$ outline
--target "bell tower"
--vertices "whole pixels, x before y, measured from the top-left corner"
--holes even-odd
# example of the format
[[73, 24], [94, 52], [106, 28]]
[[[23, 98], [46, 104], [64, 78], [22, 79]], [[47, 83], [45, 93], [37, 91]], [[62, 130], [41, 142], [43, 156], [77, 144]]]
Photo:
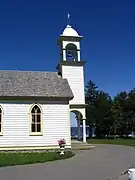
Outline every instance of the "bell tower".
[[58, 43], [60, 46], [60, 56], [61, 54], [60, 60], [63, 61], [80, 61], [80, 42], [82, 38], [82, 36], [79, 36], [77, 32], [69, 25], [67, 25], [63, 32], [58, 41]]
[[70, 106], [70, 112], [74, 112], [78, 121], [78, 127], [79, 125], [80, 127], [80, 122], [83, 121], [82, 125], [83, 123], [83, 141], [86, 142], [86, 127], [85, 123], [86, 117], [85, 108], [86, 106], [85, 101], [84, 82], [84, 66], [85, 62], [81, 59], [81, 52], [80, 43], [83, 37], [78, 34], [76, 30], [71, 27], [71, 25], [67, 25], [63, 32], [60, 36], [58, 40], [58, 44], [60, 48], [60, 60], [58, 65], [57, 66], [58, 73], [63, 77], [61, 78], [65, 78], [67, 79], [74, 96], [74, 98], [69, 102]]

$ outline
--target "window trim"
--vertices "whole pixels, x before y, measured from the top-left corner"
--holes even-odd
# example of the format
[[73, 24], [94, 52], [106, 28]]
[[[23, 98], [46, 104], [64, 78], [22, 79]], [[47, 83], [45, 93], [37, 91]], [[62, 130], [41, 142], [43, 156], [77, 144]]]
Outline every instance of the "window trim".
[[[36, 103], [34, 104], [30, 107], [29, 114], [29, 132], [30, 130], [29, 135], [32, 136], [43, 136], [43, 111], [41, 105], [40, 105]], [[41, 114], [41, 132], [33, 132], [31, 131], [32, 117], [32, 113], [31, 112], [34, 106], [38, 106], [40, 108]]]
[[1, 113], [1, 127], [0, 136], [3, 136], [3, 124], [4, 112], [3, 108], [0, 104], [0, 108], [2, 112]]

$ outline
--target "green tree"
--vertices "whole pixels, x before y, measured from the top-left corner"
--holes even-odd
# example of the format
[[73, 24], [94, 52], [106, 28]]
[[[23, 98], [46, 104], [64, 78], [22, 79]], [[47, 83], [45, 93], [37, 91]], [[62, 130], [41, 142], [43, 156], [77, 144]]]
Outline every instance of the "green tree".
[[106, 134], [107, 136], [111, 133], [112, 119], [111, 110], [112, 104], [112, 100], [108, 93], [106, 93], [102, 91], [101, 90], [98, 94], [96, 104], [95, 102], [96, 118], [96, 128], [95, 133], [97, 137], [101, 138], [105, 137]]
[[114, 126], [114, 135], [119, 134], [117, 135], [121, 135], [121, 136], [125, 134], [128, 135], [129, 133], [129, 118], [128, 120], [129, 113], [128, 100], [128, 94], [125, 90], [124, 92], [121, 92], [117, 94], [118, 95], [114, 97], [112, 109], [113, 118]]
[[[120, 136], [127, 135], [128, 136], [131, 132], [135, 131], [135, 88], [133, 89], [128, 93], [125, 91], [118, 93], [112, 100], [108, 93], [102, 92], [104, 91], [99, 91], [97, 86], [91, 81], [89, 81], [86, 87], [85, 92], [86, 102], [88, 105], [86, 109], [87, 120], [87, 124], [92, 128], [94, 125], [96, 129], [95, 133], [97, 137], [104, 137], [105, 135], [109, 136], [110, 135], [114, 135], [115, 138], [116, 136], [117, 135], [122, 135]], [[91, 129], [90, 132], [92, 132]]]
[[90, 80], [87, 85], [85, 89], [85, 96], [86, 104], [93, 106], [94, 106], [94, 105], [96, 101], [99, 90], [98, 92], [98, 86], [95, 85], [97, 84], [93, 84], [95, 83]]
[[125, 107], [126, 115], [128, 123], [128, 130], [131, 134], [131, 132], [135, 131], [135, 89], [132, 89], [128, 94], [127, 102]]
[[[111, 111], [112, 101], [109, 95], [106, 93], [102, 91], [99, 91], [97, 86], [91, 81], [89, 81], [87, 86], [86, 87], [86, 92], [85, 96], [86, 98], [86, 102], [88, 105], [86, 109], [87, 119], [87, 123], [90, 127], [90, 132], [92, 132], [92, 127], [94, 126], [96, 130], [95, 131], [96, 136], [101, 137], [102, 137], [109, 133], [110, 131], [110, 127], [112, 122], [110, 116], [111, 118]], [[91, 136], [93, 134], [90, 134], [90, 138]]]
[[96, 113], [95, 108], [95, 104], [98, 94], [98, 87], [90, 80], [87, 85], [85, 89], [85, 100], [87, 105], [86, 112], [87, 121], [86, 121], [90, 128], [89, 133], [90, 131], [89, 137], [93, 136], [92, 135], [92, 129], [96, 121], [95, 116]]

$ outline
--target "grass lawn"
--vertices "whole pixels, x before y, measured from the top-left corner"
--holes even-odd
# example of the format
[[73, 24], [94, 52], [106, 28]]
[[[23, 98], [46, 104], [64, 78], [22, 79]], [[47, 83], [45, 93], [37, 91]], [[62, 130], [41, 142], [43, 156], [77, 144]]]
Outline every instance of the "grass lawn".
[[64, 155], [61, 155], [57, 152], [47, 152], [49, 153], [43, 152], [39, 152], [23, 153], [0, 153], [0, 167], [6, 166], [21, 165], [27, 164], [42, 163], [50, 161], [52, 161], [68, 158], [72, 157], [74, 154], [70, 151], [66, 151]]
[[95, 138], [87, 140], [88, 143], [93, 144], [107, 144], [122, 145], [131, 146], [135, 146], [135, 139], [93, 139]]

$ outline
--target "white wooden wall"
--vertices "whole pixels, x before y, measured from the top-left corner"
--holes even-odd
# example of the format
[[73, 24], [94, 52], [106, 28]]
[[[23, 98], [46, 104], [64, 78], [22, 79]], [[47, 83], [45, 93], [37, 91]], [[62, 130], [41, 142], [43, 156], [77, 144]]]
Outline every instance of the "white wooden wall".
[[19, 146], [45, 146], [58, 145], [58, 140], [62, 138], [65, 138], [68, 146], [69, 145], [70, 146], [70, 132], [69, 111], [69, 105], [61, 102], [62, 103], [56, 103], [48, 102], [44, 104], [39, 104], [42, 108], [43, 112], [43, 136], [30, 136], [29, 121], [29, 111], [31, 107], [34, 104], [30, 103], [20, 103], [22, 102], [15, 103], [5, 102], [1, 102], [0, 104], [3, 108], [4, 112], [3, 123], [2, 122], [3, 128], [3, 134], [0, 138], [0, 147]]

